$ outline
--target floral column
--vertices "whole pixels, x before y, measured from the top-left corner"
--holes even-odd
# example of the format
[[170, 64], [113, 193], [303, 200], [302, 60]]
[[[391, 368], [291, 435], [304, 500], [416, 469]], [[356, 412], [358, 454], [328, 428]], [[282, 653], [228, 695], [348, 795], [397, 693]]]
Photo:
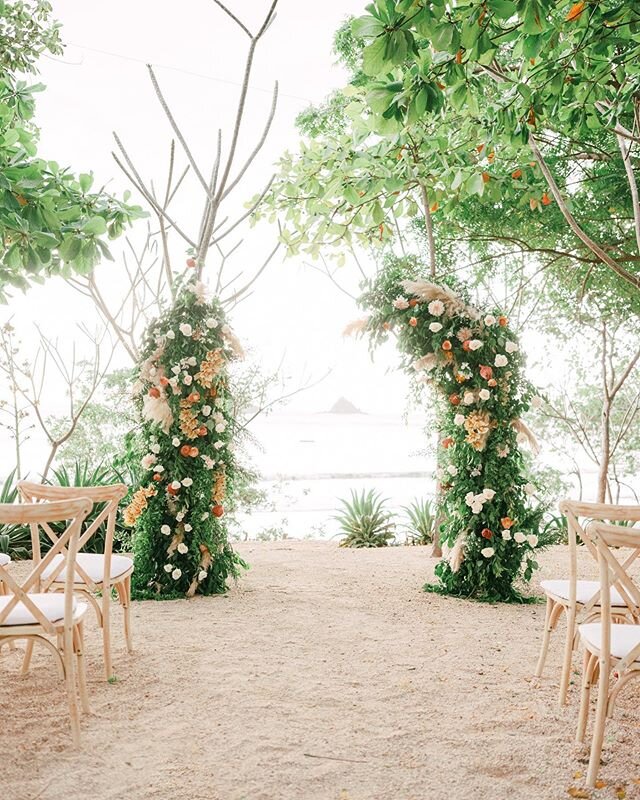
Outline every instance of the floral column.
[[140, 597], [172, 597], [225, 592], [228, 578], [236, 576], [243, 563], [230, 546], [224, 519], [225, 499], [233, 486], [235, 470], [232, 442], [236, 426], [228, 376], [228, 362], [243, 355], [238, 341], [226, 322], [219, 301], [206, 302], [202, 285], [191, 279], [180, 291], [173, 306], [149, 327], [134, 389], [140, 416], [143, 478], [124, 514], [125, 524], [135, 526], [134, 540], [135, 568], [133, 579], [134, 593]]

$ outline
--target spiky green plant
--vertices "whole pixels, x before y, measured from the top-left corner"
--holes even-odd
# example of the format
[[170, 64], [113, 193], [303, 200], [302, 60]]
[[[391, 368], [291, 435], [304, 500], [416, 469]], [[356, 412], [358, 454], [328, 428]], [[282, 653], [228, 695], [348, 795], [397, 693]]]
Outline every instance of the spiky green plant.
[[432, 499], [416, 498], [408, 505], [402, 507], [406, 520], [402, 526], [405, 530], [407, 543], [411, 545], [425, 545], [431, 543], [434, 537], [437, 515], [434, 501]]
[[[17, 560], [30, 557], [31, 545], [31, 538], [29, 526], [15, 524], [0, 525], [0, 552], [8, 555]], [[5, 480], [0, 489], [0, 503], [7, 504], [16, 503], [18, 495], [16, 484], [16, 469], [14, 468]]]
[[372, 489], [359, 493], [352, 489], [350, 500], [340, 499], [340, 503], [342, 507], [334, 517], [339, 524], [341, 530], [338, 535], [344, 538], [340, 541], [340, 547], [366, 548], [387, 546], [390, 540], [394, 540], [394, 530], [395, 526], [391, 521], [391, 515], [385, 506], [388, 501], [382, 498], [379, 493]]

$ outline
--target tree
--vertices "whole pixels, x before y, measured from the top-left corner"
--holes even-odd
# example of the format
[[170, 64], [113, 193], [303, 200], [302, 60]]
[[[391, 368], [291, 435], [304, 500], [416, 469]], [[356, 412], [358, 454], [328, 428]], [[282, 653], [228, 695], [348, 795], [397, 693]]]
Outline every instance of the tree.
[[38, 132], [34, 122], [35, 104], [34, 95], [45, 88], [41, 83], [30, 84], [19, 75], [35, 74], [38, 57], [43, 53], [62, 53], [58, 24], [51, 21], [51, 5], [43, 0], [8, 0], [0, 5], [0, 187], [0, 300], [6, 300], [8, 287], [23, 289], [51, 274], [87, 273], [104, 258], [112, 259], [104, 238], [116, 239], [131, 221], [142, 215], [141, 208], [117, 200], [102, 189], [92, 192], [93, 176], [89, 173], [75, 175], [71, 170], [37, 156]]

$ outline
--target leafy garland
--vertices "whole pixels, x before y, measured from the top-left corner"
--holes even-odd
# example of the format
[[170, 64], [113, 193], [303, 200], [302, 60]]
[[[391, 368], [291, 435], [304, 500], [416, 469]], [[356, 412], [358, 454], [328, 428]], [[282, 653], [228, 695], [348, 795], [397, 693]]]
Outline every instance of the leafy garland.
[[243, 355], [240, 344], [226, 322], [223, 310], [218, 300], [206, 302], [203, 285], [191, 279], [178, 292], [173, 306], [149, 326], [133, 390], [141, 422], [142, 458], [142, 479], [124, 513], [125, 524], [135, 527], [134, 542], [135, 564], [132, 589], [137, 597], [179, 597], [225, 592], [228, 578], [237, 576], [240, 567], [245, 566], [229, 544], [223, 516], [225, 499], [233, 489], [236, 466], [231, 446], [236, 426], [233, 399], [229, 391], [228, 362]]
[[440, 443], [437, 474], [441, 491], [439, 506], [441, 539], [450, 552], [435, 568], [440, 585], [428, 588], [456, 595], [506, 601], [522, 599], [514, 583], [521, 575], [527, 582], [536, 568], [535, 549], [544, 544], [538, 537], [544, 508], [533, 501], [536, 488], [526, 477], [526, 465], [520, 446], [533, 437], [519, 420], [536, 400], [534, 387], [523, 376], [524, 361], [515, 334], [510, 330], [507, 317], [495, 309], [483, 314], [470, 305], [465, 289], [407, 279], [407, 264], [397, 264], [383, 270], [361, 298], [361, 305], [371, 313], [365, 327], [374, 347], [394, 335], [404, 357], [403, 366], [420, 383], [433, 384], [437, 389], [437, 408]]

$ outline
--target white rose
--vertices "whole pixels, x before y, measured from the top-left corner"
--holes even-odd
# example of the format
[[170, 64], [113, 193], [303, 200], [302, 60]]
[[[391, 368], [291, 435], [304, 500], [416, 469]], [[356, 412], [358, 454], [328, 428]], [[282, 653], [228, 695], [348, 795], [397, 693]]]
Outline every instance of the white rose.
[[205, 323], [206, 327], [210, 329], [216, 328], [219, 324], [218, 321], [211, 317], [205, 321]]
[[141, 459], [141, 465], [143, 469], [147, 470], [151, 468], [157, 460], [155, 454], [150, 453], [146, 455]]
[[178, 544], [177, 549], [180, 554], [184, 554], [188, 553], [188, 546], [182, 542]]
[[503, 367], [507, 365], [508, 364], [508, 360], [506, 356], [502, 354], [497, 354], [494, 363], [496, 367]]
[[399, 295], [393, 302], [393, 307], [398, 310], [405, 310], [409, 307], [409, 303], [407, 299]]
[[189, 524], [185, 524], [184, 526], [184, 530], [187, 532], [189, 532], [192, 530], [192, 526]]
[[169, 573], [170, 572], [172, 571], [173, 567], [173, 565], [171, 564], [165, 564], [164, 567], [165, 572]]
[[526, 539], [525, 535], [521, 532], [516, 532], [513, 536], [514, 540], [519, 544], [523, 543]]
[[175, 480], [171, 483], [171, 487], [176, 490], [180, 489], [181, 487], [181, 485], [179, 481]]
[[159, 444], [155, 443], [151, 445], [150, 449], [152, 453], [156, 454], [160, 453], [161, 448]]
[[447, 467], [447, 471], [451, 476], [455, 476], [458, 474], [458, 470], [456, 466], [452, 464]]
[[166, 337], [171, 340], [175, 339], [175, 332], [171, 330], [170, 330], [166, 333]]
[[481, 340], [477, 339], [471, 339], [473, 340], [469, 340], [469, 344], [468, 345], [470, 350], [474, 351], [479, 349], [483, 346], [483, 342]]
[[532, 483], [526, 483], [523, 488], [526, 494], [531, 495], [535, 494], [536, 488]]
[[518, 351], [518, 346], [515, 342], [509, 341], [507, 341], [505, 345], [505, 349], [507, 353], [514, 353], [514, 352]]
[[475, 396], [472, 392], [468, 391], [464, 393], [463, 400], [463, 404], [466, 405], [472, 405], [475, 401]]
[[162, 525], [160, 530], [163, 535], [168, 535], [171, 533], [171, 529], [169, 525], [165, 524], [163, 525]]
[[475, 496], [473, 492], [468, 492], [465, 496], [465, 504], [470, 505], [474, 502]]
[[186, 512], [182, 511], [178, 513], [177, 512], [176, 519], [178, 522], [182, 521], [185, 515], [185, 513]]
[[456, 414], [454, 417], [454, 424], [458, 426], [460, 426], [464, 424], [465, 420], [465, 415], [461, 414]]
[[179, 568], [175, 568], [171, 574], [171, 576], [174, 580], [178, 580], [181, 576], [182, 572]]
[[209, 516], [209, 512], [204, 512], [201, 516], [201, 521], [205, 521]]
[[181, 371], [181, 367], [176, 365], [176, 366], [171, 367], [171, 370], [174, 375], [178, 375]]
[[181, 482], [184, 487], [188, 487], [192, 485], [193, 484], [193, 480], [189, 477], [185, 477]]
[[489, 399], [491, 395], [489, 390], [484, 388], [480, 390], [479, 394], [479, 398], [484, 401], [488, 400]]
[[442, 328], [443, 327], [441, 323], [437, 322], [433, 322], [429, 324], [429, 329], [430, 331], [435, 333], [439, 332]]
[[180, 332], [186, 337], [191, 337], [193, 332], [192, 326], [190, 324], [186, 323], [182, 323], [179, 327]]
[[219, 440], [214, 443], [214, 447], [219, 450], [225, 446], [225, 442]]
[[473, 514], [478, 514], [482, 512], [483, 508], [483, 504], [478, 502], [474, 502], [471, 506], [471, 510]]
[[183, 383], [188, 386], [192, 384], [193, 378], [190, 374], [186, 373], [183, 376]]
[[198, 574], [198, 581], [202, 581], [207, 577], [207, 573], [205, 570], [201, 570]]
[[215, 425], [215, 430], [217, 433], [221, 433], [225, 431], [227, 426], [226, 422], [220, 422]]
[[506, 529], [503, 529], [501, 533], [502, 535], [502, 539], [506, 541], [511, 540], [512, 536], [510, 530]]
[[489, 488], [485, 488], [482, 493], [487, 500], [492, 500], [496, 494], [495, 490]]
[[163, 465], [157, 465], [154, 467], [154, 471], [157, 473], [161, 473], [165, 471], [165, 469]]
[[531, 548], [533, 548], [537, 547], [538, 543], [538, 536], [533, 534], [527, 536], [527, 541]]
[[189, 366], [196, 366], [197, 362], [197, 359], [194, 357], [189, 357], [186, 362]]
[[224, 401], [221, 397], [219, 397], [214, 400], [216, 408], [217, 407], [221, 407], [224, 405]]
[[212, 410], [211, 406], [207, 405], [206, 405], [202, 407], [201, 411], [204, 416], [208, 416], [211, 414]]
[[441, 316], [444, 312], [445, 308], [443, 302], [439, 300], [432, 300], [428, 305], [428, 310], [431, 315], [436, 316]]
[[481, 550], [481, 554], [486, 558], [491, 558], [495, 553], [495, 551], [493, 547], [486, 547]]
[[496, 320], [495, 316], [491, 315], [487, 315], [486, 317], [485, 315], [484, 321], [485, 325], [489, 326], [493, 326], [496, 322]]
[[177, 437], [173, 437], [172, 442], [172, 444], [175, 448], [176, 447], [180, 446], [181, 442], [179, 438]]

